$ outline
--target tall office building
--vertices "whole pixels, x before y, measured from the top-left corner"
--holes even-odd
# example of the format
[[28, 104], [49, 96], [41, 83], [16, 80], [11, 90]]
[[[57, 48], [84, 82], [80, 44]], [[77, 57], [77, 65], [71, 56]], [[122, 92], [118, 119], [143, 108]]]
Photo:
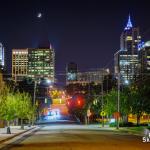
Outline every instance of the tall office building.
[[138, 55], [138, 46], [141, 41], [141, 38], [139, 34], [139, 28], [137, 28], [133, 27], [131, 20], [130, 15], [129, 16], [128, 21], [126, 26], [123, 31], [120, 38], [120, 49], [119, 51], [115, 53], [114, 57], [115, 73], [115, 74], [117, 77], [120, 72], [121, 84], [127, 84], [131, 83], [135, 79], [139, 72], [138, 71], [139, 66]]
[[12, 76], [15, 81], [22, 80], [24, 76], [25, 77], [30, 77], [34, 79], [45, 78], [49, 79], [52, 82], [54, 82], [55, 78], [55, 55], [54, 50], [50, 45], [50, 48], [36, 48], [18, 49], [13, 49], [12, 52]]
[[18, 81], [22, 80], [24, 77], [27, 77], [28, 71], [27, 69], [28, 65], [28, 49], [13, 49], [12, 52], [12, 76], [13, 80]]
[[78, 69], [77, 64], [73, 62], [71, 62], [67, 64], [66, 69], [66, 84], [75, 83], [76, 83], [77, 79], [77, 75]]
[[5, 64], [5, 49], [2, 43], [0, 43], [0, 69], [2, 69], [3, 71]]
[[50, 48], [39, 48], [29, 49], [28, 54], [28, 76], [34, 78], [47, 78], [52, 82], [54, 82], [55, 78], [55, 55], [54, 50], [51, 46]]
[[150, 72], [150, 41], [148, 41], [144, 43], [139, 47], [139, 55], [140, 69], [140, 74], [143, 74], [147, 72]]

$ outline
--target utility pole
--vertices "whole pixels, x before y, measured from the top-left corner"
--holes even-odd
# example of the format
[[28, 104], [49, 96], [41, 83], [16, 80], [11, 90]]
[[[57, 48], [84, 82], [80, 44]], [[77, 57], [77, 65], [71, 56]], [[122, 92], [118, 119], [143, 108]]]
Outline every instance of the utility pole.
[[33, 101], [33, 105], [35, 105], [36, 101], [36, 91], [37, 81], [35, 79], [34, 84], [34, 94]]
[[120, 106], [120, 71], [118, 74], [118, 92], [117, 105], [117, 110], [118, 114], [117, 117], [117, 124], [116, 128], [119, 129], [119, 120]]
[[[103, 73], [104, 69], [102, 69], [102, 81], [101, 88], [102, 100], [102, 113], [104, 109], [104, 107], [103, 109], [104, 105], [103, 94]], [[104, 116], [102, 114], [102, 127], [104, 127]]]

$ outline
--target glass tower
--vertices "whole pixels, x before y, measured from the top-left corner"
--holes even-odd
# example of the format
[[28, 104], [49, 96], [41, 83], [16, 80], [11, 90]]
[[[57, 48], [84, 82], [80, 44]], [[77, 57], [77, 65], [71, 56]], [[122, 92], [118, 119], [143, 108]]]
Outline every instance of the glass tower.
[[75, 83], [77, 80], [77, 76], [78, 68], [76, 63], [72, 62], [71, 62], [67, 64], [66, 69], [66, 84]]
[[13, 80], [18, 81], [22, 80], [23, 78], [27, 76], [27, 73], [28, 69], [27, 71], [28, 61], [28, 49], [13, 49], [12, 52], [12, 76]]
[[117, 76], [119, 72], [120, 73], [121, 81], [122, 84], [127, 84], [131, 83], [135, 79], [138, 74], [139, 63], [138, 60], [138, 46], [141, 41], [141, 38], [139, 34], [139, 28], [137, 28], [133, 27], [131, 20], [130, 15], [129, 15], [127, 24], [124, 29], [120, 37], [120, 49], [116, 54], [115, 52], [114, 61], [115, 69], [115, 73]]
[[34, 49], [29, 49], [28, 54], [28, 76], [34, 78], [46, 78], [50, 80], [52, 82], [54, 82], [55, 69], [54, 65], [55, 67], [55, 60], [54, 62], [55, 58], [54, 49], [52, 48], [32, 48]]
[[55, 55], [54, 50], [50, 45], [50, 48], [36, 48], [18, 49], [13, 49], [12, 52], [12, 76], [15, 81], [17, 81], [21, 80], [25, 77], [30, 77], [34, 79], [36, 79], [45, 78], [54, 83], [55, 69]]
[[145, 73], [150, 72], [150, 41], [146, 41], [148, 42], [145, 42], [141, 48], [139, 48], [139, 55], [140, 69], [140, 74], [144, 74]]

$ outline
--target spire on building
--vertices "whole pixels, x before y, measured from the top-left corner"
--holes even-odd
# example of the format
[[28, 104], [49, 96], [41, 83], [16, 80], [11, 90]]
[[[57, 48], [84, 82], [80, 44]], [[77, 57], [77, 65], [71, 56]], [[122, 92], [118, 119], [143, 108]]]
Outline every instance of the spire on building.
[[49, 48], [52, 49], [52, 47], [51, 42]]
[[133, 27], [132, 24], [130, 16], [130, 13], [129, 15], [127, 25], [126, 24], [125, 30], [127, 30]]

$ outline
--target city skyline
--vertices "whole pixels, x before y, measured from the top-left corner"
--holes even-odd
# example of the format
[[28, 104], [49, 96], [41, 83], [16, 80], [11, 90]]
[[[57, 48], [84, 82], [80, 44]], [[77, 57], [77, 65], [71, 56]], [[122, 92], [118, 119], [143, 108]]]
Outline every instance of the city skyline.
[[[0, 40], [6, 48], [8, 59], [11, 58], [11, 52], [13, 48], [36, 48], [41, 44], [46, 45], [49, 43], [51, 43], [55, 50], [56, 56], [56, 72], [58, 76], [61, 71], [65, 71], [66, 64], [73, 61], [80, 65], [80, 70], [87, 70], [93, 68], [113, 67], [113, 56], [117, 49], [118, 50], [120, 46], [119, 39], [122, 31], [126, 25], [128, 18], [129, 12], [134, 26], [139, 26], [140, 28], [141, 34], [144, 39], [148, 40], [150, 23], [148, 20], [147, 10], [148, 6], [146, 2], [142, 3], [134, 1], [130, 2], [131, 1], [116, 2], [116, 5], [113, 5], [115, 1], [110, 1], [110, 5], [107, 5], [107, 3], [101, 3], [97, 1], [81, 1], [83, 2], [76, 1], [70, 2], [65, 0], [64, 2], [58, 1], [54, 2], [50, 1], [44, 1], [46, 2], [38, 1], [26, 1], [20, 2], [16, 0], [8, 4], [13, 4], [8, 6], [7, 2], [3, 1], [1, 7], [1, 13], [0, 17], [2, 22], [0, 30]], [[7, 5], [8, 10], [6, 13], [2, 13]], [[7, 61], [8, 67], [10, 73], [10, 62]], [[42, 13], [42, 17], [37, 17], [38, 13]], [[111, 3], [113, 6], [112, 8]]]
[[150, 31], [149, 7], [150, 3], [146, 0], [110, 0], [106, 1], [94, 0], [11, 0], [1, 0], [0, 7], [0, 149], [4, 150], [8, 149], [15, 150], [35, 149], [52, 150], [56, 149], [63, 150], [73, 149], [77, 150], [91, 149], [95, 150], [118, 149], [124, 150], [149, 149], [150, 137]]

